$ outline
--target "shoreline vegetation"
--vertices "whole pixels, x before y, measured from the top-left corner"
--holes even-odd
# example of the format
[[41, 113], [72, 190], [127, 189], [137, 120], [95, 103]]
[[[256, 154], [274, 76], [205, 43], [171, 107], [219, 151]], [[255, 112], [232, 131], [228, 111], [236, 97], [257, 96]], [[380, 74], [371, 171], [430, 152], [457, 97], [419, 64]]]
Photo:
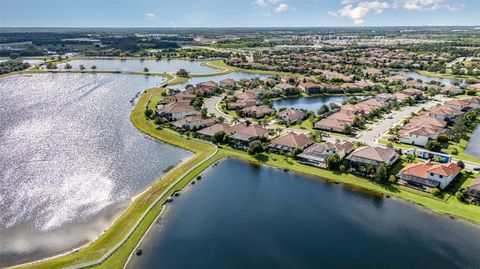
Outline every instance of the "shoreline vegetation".
[[[173, 131], [158, 128], [151, 120], [145, 119], [144, 110], [148, 105], [151, 96], [160, 94], [165, 88], [152, 88], [142, 92], [137, 101], [130, 115], [131, 122], [141, 132], [165, 143], [193, 152], [194, 156], [168, 172], [160, 179], [156, 180], [145, 192], [138, 196], [120, 216], [115, 220], [111, 226], [94, 241], [70, 253], [23, 265], [16, 266], [16, 268], [48, 268], [71, 267], [98, 259], [122, 241], [135, 224], [154, 201], [159, 199], [148, 212], [125, 242], [101, 263], [88, 267], [93, 268], [122, 268], [151, 224], [156, 220], [166, 200], [175, 192], [180, 190], [204, 171], [209, 166], [224, 158], [235, 158], [247, 161], [255, 165], [266, 165], [297, 173], [311, 176], [334, 183], [341, 183], [352, 188], [374, 193], [387, 197], [395, 197], [438, 213], [466, 220], [476, 224], [480, 224], [480, 207], [460, 202], [456, 199], [454, 194], [448, 193], [441, 197], [436, 197], [430, 194], [401, 186], [393, 185], [380, 185], [361, 177], [351, 174], [327, 170], [297, 163], [294, 159], [271, 153], [265, 153], [254, 156], [242, 151], [232, 149], [223, 145], [218, 148], [209, 143], [187, 138]], [[230, 67], [220, 61], [203, 63], [219, 71], [213, 75], [220, 75], [238, 71], [243, 72], [273, 74], [283, 74], [278, 72], [250, 70]], [[167, 73], [157, 73], [127, 72], [136, 75], [159, 75], [164, 77], [167, 85], [181, 84], [189, 80]], [[457, 184], [468, 184], [473, 180], [473, 176], [462, 172], [462, 177]], [[28, 70], [15, 74], [42, 73], [51, 73], [47, 71], [35, 70]], [[83, 72], [63, 71], [57, 73], [101, 73], [102, 71]], [[199, 164], [202, 163], [180, 179], [178, 178], [185, 172]], [[158, 196], [171, 187], [164, 197]], [[171, 186], [178, 179], [178, 183]]]

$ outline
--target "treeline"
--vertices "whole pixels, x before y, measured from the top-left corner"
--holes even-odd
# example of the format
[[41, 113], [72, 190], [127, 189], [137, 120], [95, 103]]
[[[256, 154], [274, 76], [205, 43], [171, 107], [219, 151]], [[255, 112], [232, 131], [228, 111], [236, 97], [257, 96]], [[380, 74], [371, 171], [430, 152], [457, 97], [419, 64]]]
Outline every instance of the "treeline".
[[30, 67], [30, 64], [26, 62], [22, 62], [22, 60], [7, 60], [9, 61], [1, 62], [0, 65], [0, 74], [6, 74], [11, 72], [20, 71], [26, 69]]

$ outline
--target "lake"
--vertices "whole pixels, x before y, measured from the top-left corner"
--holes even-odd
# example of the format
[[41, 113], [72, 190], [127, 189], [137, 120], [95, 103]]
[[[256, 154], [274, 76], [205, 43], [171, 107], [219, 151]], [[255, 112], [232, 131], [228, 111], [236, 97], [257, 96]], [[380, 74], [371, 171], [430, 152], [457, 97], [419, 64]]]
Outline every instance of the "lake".
[[160, 83], [163, 78], [114, 74], [36, 74], [10, 76], [0, 79], [0, 183], [0, 267], [21, 263], [57, 254], [95, 239], [130, 202], [130, 198], [143, 190], [162, 175], [165, 168], [191, 157], [191, 153], [162, 143], [145, 136], [132, 125], [129, 118], [132, 107], [130, 101], [136, 93]]
[[478, 125], [472, 134], [465, 150], [465, 153], [480, 158], [480, 125]]
[[[335, 103], [336, 104], [341, 105], [343, 101], [345, 101], [352, 96], [341, 95], [343, 96], [320, 96], [308, 97], [288, 98], [280, 100], [274, 101], [273, 105], [275, 109], [284, 108], [288, 108], [303, 109], [316, 112], [322, 105], [327, 105], [331, 103]], [[362, 96], [355, 96], [360, 99], [365, 97]]]
[[238, 81], [243, 78], [250, 79], [258, 78], [263, 79], [269, 77], [270, 75], [256, 73], [244, 72], [233, 72], [231, 73], [222, 75], [206, 77], [194, 77], [189, 79], [188, 82], [181, 84], [169, 86], [167, 87], [173, 89], [184, 90], [187, 85], [190, 84], [195, 85], [198, 83], [206, 81], [213, 81], [218, 82], [224, 79], [230, 78], [235, 80]]
[[432, 213], [408, 203], [355, 191], [343, 186], [265, 166], [258, 167], [238, 160], [227, 159], [205, 171], [202, 178], [197, 184], [188, 186], [164, 211], [159, 222], [154, 225], [141, 244], [142, 255], [133, 257], [127, 268], [325, 268], [409, 268], [477, 268], [480, 263], [480, 231], [479, 227]]
[[[134, 60], [124, 60], [124, 61], [117, 59], [83, 59], [81, 60], [73, 60], [69, 62], [72, 66], [72, 70], [80, 70], [79, 65], [83, 64], [86, 70], [92, 70], [90, 67], [94, 65], [98, 68], [95, 70], [118, 71], [130, 71], [143, 72], [145, 67], [149, 69], [149, 72], [157, 72], [155, 73], [167, 72], [174, 73], [180, 69], [184, 69], [193, 74], [215, 73], [219, 71], [208, 67], [202, 66], [202, 62], [198, 61], [174, 60]], [[65, 64], [59, 64], [58, 68], [63, 71]]]
[[[428, 76], [427, 76], [414, 72], [397, 71], [392, 73], [397, 74], [398, 74], [415, 79], [415, 80], [419, 79], [426, 83], [433, 81], [439, 82], [444, 85], [449, 86], [453, 85], [454, 80], [449, 79], [445, 78], [439, 78]], [[462, 83], [462, 81], [458, 81], [461, 83]]]

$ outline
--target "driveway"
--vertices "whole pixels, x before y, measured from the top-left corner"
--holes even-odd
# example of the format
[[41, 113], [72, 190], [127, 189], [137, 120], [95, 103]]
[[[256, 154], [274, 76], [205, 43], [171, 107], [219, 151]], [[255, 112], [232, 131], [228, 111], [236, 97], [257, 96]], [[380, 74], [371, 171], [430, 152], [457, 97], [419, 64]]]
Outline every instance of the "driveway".
[[207, 114], [209, 115], [213, 114], [216, 118], [222, 117], [226, 120], [224, 121], [230, 123], [232, 122], [232, 117], [220, 111], [217, 107], [218, 103], [224, 98], [223, 94], [219, 96], [213, 96], [208, 99], [205, 101], [204, 106], [207, 110]]

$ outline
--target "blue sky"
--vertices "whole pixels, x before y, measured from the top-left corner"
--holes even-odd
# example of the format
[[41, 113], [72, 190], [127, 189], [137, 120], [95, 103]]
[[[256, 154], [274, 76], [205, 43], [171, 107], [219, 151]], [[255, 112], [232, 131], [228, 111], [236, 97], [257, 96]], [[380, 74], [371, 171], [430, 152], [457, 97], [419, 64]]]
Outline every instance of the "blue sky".
[[305, 26], [350, 26], [354, 25], [377, 26], [416, 25], [480, 25], [480, 0], [0, 0], [0, 27], [175, 27], [234, 27], [238, 26], [249, 27], [284, 26], [298, 27]]

